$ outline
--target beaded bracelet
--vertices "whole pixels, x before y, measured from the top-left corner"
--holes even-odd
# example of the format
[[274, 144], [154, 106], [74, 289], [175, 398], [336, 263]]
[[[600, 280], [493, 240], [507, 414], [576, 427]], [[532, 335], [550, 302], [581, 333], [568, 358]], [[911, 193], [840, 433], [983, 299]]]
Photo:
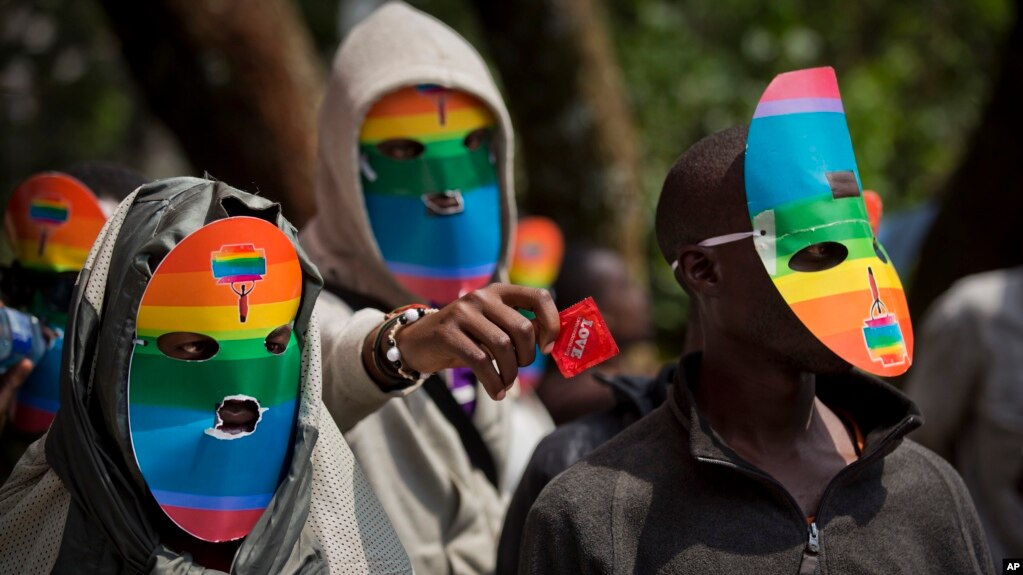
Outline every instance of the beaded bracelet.
[[[408, 325], [415, 322], [429, 314], [435, 313], [440, 310], [423, 306], [407, 307], [399, 312], [389, 322], [391, 327], [387, 337], [388, 348], [386, 352], [385, 357], [396, 370], [401, 377], [420, 384], [432, 374], [424, 374], [413, 370], [409, 372], [404, 369], [401, 353], [397, 346], [396, 337], [398, 331]], [[386, 325], [380, 329], [382, 333], [385, 329]]]
[[377, 333], [372, 349], [372, 353], [373, 361], [378, 373], [389, 378], [388, 386], [391, 390], [396, 389], [402, 389], [411, 386], [411, 383], [399, 375], [394, 368], [382, 360], [381, 353], [379, 353], [383, 339], [390, 329], [397, 321], [397, 317], [387, 317], [378, 329]]

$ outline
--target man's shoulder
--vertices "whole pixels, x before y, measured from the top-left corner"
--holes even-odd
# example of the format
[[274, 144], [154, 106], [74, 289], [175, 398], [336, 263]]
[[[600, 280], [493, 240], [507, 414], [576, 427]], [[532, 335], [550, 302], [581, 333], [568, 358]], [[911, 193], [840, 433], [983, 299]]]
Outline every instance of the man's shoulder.
[[684, 462], [683, 443], [680, 433], [681, 427], [668, 406], [664, 405], [653, 411], [612, 438], [552, 480], [541, 494], [535, 507], [546, 506], [557, 509], [571, 509], [574, 513], [583, 514], [612, 505], [616, 488], [621, 478], [626, 477], [631, 481], [654, 482], [664, 473], [670, 473], [675, 466]]
[[531, 471], [540, 475], [547, 482], [615, 436], [625, 426], [616, 412], [612, 411], [589, 416], [558, 427], [539, 442], [535, 449], [529, 465]]
[[886, 485], [891, 503], [897, 505], [904, 505], [917, 517], [922, 513], [930, 512], [939, 515], [960, 514], [963, 509], [971, 506], [969, 493], [960, 475], [946, 460], [927, 448], [912, 440], [907, 438], [885, 460]]
[[1014, 295], [1023, 291], [1023, 267], [993, 270], [967, 276], [958, 280], [935, 302], [933, 314], [939, 315], [956, 316], [968, 315], [984, 318], [992, 317], [1002, 312], [1006, 303], [1015, 301]]
[[352, 316], [354, 311], [346, 302], [336, 295], [323, 288], [319, 294], [315, 306], [315, 310], [321, 318], [321, 322], [341, 319], [343, 320]]

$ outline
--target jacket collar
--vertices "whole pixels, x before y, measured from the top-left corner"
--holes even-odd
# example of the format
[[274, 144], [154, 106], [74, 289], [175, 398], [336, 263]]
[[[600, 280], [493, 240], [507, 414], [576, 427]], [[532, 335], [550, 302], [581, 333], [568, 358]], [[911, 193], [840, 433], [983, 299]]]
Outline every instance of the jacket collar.
[[[923, 418], [918, 408], [910, 399], [890, 385], [859, 370], [839, 375], [818, 375], [816, 390], [818, 398], [831, 408], [854, 420], [864, 434], [865, 444], [860, 460], [875, 456], [883, 457], [898, 447], [904, 437], [923, 423]], [[745, 467], [753, 467], [731, 449], [711, 427], [709, 422], [697, 407], [692, 391], [698, 385], [702, 354], [695, 353], [682, 357], [668, 401], [671, 411], [689, 433], [690, 451], [693, 457], [702, 460], [724, 461]]]

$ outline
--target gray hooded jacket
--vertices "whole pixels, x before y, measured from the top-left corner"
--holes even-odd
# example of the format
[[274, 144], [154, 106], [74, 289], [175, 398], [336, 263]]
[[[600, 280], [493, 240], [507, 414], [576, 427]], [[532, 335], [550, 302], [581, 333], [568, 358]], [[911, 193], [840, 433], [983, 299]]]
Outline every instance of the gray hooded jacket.
[[[101, 232], [78, 279], [70, 313], [62, 369], [61, 408], [49, 433], [31, 447], [0, 492], [0, 573], [213, 573], [162, 543], [155, 523], [162, 515], [145, 486], [130, 445], [127, 416], [127, 382], [139, 304], [154, 269], [176, 244], [200, 226], [233, 215], [250, 215], [270, 220], [297, 243], [295, 230], [280, 214], [279, 205], [210, 180], [177, 178], [145, 185], [123, 202]], [[320, 356], [318, 326], [311, 313], [322, 279], [299, 248], [304, 286], [295, 329], [302, 347], [302, 375], [299, 414], [290, 469], [265, 512], [235, 554], [231, 573], [411, 573], [410, 566], [393, 530], [332, 420], [325, 415], [320, 396]]]
[[[319, 151], [316, 194], [319, 213], [302, 232], [301, 242], [324, 276], [327, 288], [379, 302], [379, 307], [392, 308], [419, 300], [400, 286], [385, 266], [369, 224], [359, 177], [358, 138], [365, 115], [375, 101], [390, 92], [414, 84], [434, 84], [473, 93], [490, 107], [499, 125], [495, 146], [502, 202], [503, 255], [494, 280], [504, 280], [515, 214], [512, 177], [513, 134], [508, 112], [482, 58], [463, 38], [439, 21], [398, 1], [386, 4], [353, 29], [337, 53], [319, 120]], [[410, 389], [388, 394], [370, 385], [356, 387], [339, 383], [366, 376], [352, 371], [352, 365], [333, 361], [334, 352], [362, 344], [361, 338], [382, 321], [382, 313], [366, 308], [348, 319], [351, 309], [338, 298], [326, 293], [319, 300], [325, 363], [325, 400], [396, 529], [418, 573], [486, 573], [494, 570], [497, 545], [506, 501], [484, 473], [472, 465], [456, 430], [425, 392]], [[480, 392], [472, 422], [493, 458], [500, 478], [507, 455], [509, 405], [496, 402]]]

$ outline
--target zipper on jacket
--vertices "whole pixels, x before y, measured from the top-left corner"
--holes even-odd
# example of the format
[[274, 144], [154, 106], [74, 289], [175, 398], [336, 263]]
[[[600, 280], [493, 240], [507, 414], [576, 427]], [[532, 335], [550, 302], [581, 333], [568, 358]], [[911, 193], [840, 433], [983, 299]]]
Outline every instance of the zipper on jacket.
[[808, 528], [808, 536], [807, 551], [816, 554], [818, 553], [820, 548], [819, 543], [819, 532], [815, 522], [811, 522]]
[[[827, 485], [818, 504], [815, 518], [820, 517], [826, 500], [835, 485], [840, 483], [845, 476], [868, 465], [878, 458], [883, 446], [900, 433], [902, 429], [913, 422], [915, 417], [911, 415], [898, 424], [876, 443], [878, 447], [863, 453], [858, 459], [838, 472]], [[765, 481], [786, 497], [803, 523], [806, 519], [799, 504], [783, 485], [772, 476], [752, 466], [735, 464], [735, 462], [710, 457], [694, 456], [698, 461], [722, 466]], [[799, 575], [811, 575], [816, 573], [820, 548], [820, 532], [814, 520], [807, 528], [807, 544], [804, 548], [800, 566]]]
[[807, 544], [804, 550], [799, 569], [799, 575], [812, 575], [817, 572], [818, 560], [818, 555], [820, 548], [820, 534], [817, 526], [815, 522], [811, 522], [807, 529]]

